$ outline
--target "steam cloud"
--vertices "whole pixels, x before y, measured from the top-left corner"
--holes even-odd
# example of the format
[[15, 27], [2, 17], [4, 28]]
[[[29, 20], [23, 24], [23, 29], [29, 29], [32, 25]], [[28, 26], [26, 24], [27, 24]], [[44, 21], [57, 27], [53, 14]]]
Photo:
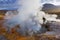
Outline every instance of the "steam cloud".
[[[43, 16], [45, 13], [41, 11], [41, 12], [39, 12], [41, 8], [40, 8], [40, 0], [19, 0], [18, 4], [20, 4], [20, 8], [18, 10], [19, 13], [16, 15], [12, 17], [11, 16], [13, 14], [13, 12], [10, 12], [8, 11], [8, 13], [5, 15], [9, 17], [8, 15], [10, 14], [10, 16], [11, 18], [9, 19], [6, 17], [8, 20], [6, 21], [5, 24], [4, 24], [6, 27], [12, 28], [19, 24], [20, 25], [20, 29], [17, 29], [19, 33], [20, 32], [21, 34], [25, 35], [27, 31], [29, 35], [32, 35], [33, 33], [37, 33], [37, 31], [39, 31], [41, 29], [41, 25], [43, 23], [43, 19], [42, 18], [43, 18]], [[37, 14], [37, 13], [39, 13]], [[40, 9], [39, 8], [40, 8]], [[10, 14], [11, 13], [11, 14]], [[39, 16], [38, 16], [39, 15]], [[42, 22], [42, 23], [41, 23]]]

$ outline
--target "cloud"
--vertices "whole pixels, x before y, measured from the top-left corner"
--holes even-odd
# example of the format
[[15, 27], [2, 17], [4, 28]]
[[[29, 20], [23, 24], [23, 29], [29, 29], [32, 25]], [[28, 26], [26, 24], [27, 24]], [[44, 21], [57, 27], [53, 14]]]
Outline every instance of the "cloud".
[[60, 5], [60, 0], [41, 0], [41, 4], [43, 5], [45, 3], [50, 3], [56, 5]]

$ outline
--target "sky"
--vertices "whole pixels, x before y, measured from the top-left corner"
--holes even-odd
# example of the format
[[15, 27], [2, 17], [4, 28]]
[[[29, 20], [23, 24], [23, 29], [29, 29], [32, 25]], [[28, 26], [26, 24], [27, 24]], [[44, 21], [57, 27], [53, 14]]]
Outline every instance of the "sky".
[[51, 3], [55, 5], [60, 5], [60, 0], [41, 0], [40, 3], [42, 4], [47, 3]]

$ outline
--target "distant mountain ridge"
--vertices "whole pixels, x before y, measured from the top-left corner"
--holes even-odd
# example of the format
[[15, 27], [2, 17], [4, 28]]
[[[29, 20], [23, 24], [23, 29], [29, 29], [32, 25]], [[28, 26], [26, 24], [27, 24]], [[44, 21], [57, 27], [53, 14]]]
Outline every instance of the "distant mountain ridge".
[[51, 4], [44, 4], [42, 10], [43, 11], [47, 12], [48, 13], [55, 13], [60, 12], [60, 6], [58, 6]]

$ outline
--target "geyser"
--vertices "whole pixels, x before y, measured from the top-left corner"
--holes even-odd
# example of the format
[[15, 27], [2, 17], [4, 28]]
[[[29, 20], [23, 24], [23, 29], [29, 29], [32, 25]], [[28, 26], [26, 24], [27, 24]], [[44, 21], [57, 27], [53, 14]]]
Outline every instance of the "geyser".
[[[18, 4], [20, 5], [20, 8], [17, 10], [18, 11], [18, 14], [17, 14], [11, 17], [11, 15], [13, 15], [14, 13], [13, 12], [8, 12], [8, 13], [6, 13], [6, 16], [8, 16], [8, 17], [6, 17], [7, 21], [4, 23], [4, 26], [5, 26], [11, 29], [11, 28], [14, 28], [16, 25], [19, 25], [20, 27], [19, 29], [16, 30], [23, 35], [26, 35], [26, 32], [28, 35], [33, 35], [34, 33], [37, 33], [38, 31], [40, 31], [41, 28], [41, 24], [43, 24], [43, 17], [45, 14], [44, 12], [41, 11], [41, 12], [40, 11], [41, 9], [39, 9], [40, 8], [40, 0], [19, 0]], [[10, 19], [8, 18], [9, 17], [8, 15], [10, 15]], [[10, 13], [11, 13], [11, 14]], [[42, 23], [41, 23], [42, 22]]]

